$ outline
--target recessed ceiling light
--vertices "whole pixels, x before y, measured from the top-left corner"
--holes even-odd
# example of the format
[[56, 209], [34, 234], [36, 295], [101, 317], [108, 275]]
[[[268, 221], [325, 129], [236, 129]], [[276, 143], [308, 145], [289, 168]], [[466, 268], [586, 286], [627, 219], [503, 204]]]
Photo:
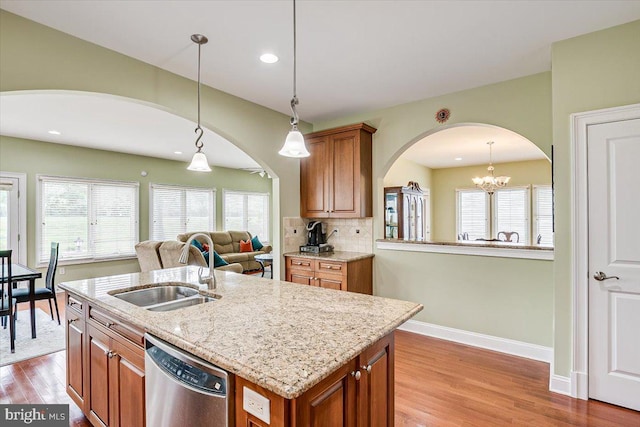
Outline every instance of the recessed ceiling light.
[[462, 160], [462, 157], [457, 157], [453, 160], [460, 161]]
[[260, 56], [260, 60], [265, 63], [271, 64], [276, 62], [280, 59], [275, 55], [270, 53], [265, 53]]
[[56, 130], [49, 130], [48, 133], [54, 135], [61, 135], [61, 132], [60, 132]]
[[179, 155], [183, 153], [182, 151], [174, 151], [174, 155], [175, 154]]

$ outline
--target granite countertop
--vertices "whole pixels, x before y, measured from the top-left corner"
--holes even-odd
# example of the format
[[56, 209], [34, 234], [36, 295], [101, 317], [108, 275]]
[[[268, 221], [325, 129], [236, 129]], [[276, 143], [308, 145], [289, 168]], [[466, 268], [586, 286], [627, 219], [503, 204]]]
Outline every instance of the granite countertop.
[[520, 249], [533, 250], [550, 251], [554, 251], [554, 246], [527, 245], [517, 244], [510, 242], [486, 240], [482, 241], [471, 240], [450, 242], [444, 241], [421, 241], [397, 239], [390, 239], [377, 239], [378, 242], [403, 243], [423, 245], [436, 245], [478, 247], [488, 247], [499, 248]]
[[347, 262], [356, 261], [362, 259], [375, 257], [373, 253], [350, 252], [346, 251], [333, 251], [335, 252], [323, 253], [317, 253], [319, 254], [304, 252], [293, 252], [282, 254], [286, 257], [291, 257], [293, 256], [303, 258], [320, 259], [328, 261], [336, 261]]
[[216, 301], [167, 312], [152, 312], [116, 298], [110, 294], [165, 282], [184, 282], [203, 290], [203, 285], [198, 285], [198, 267], [188, 266], [142, 273], [136, 273], [61, 283], [59, 287], [115, 314], [154, 335], [178, 347], [288, 399], [296, 398], [424, 308], [416, 303], [301, 285], [221, 271], [216, 271], [218, 287], [215, 291], [201, 291], [221, 298]]

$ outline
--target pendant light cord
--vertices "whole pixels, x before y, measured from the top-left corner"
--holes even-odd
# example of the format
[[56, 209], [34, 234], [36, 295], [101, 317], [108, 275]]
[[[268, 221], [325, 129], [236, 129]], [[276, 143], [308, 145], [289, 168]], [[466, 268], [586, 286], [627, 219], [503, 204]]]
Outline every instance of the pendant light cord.
[[296, 26], [296, 2], [297, 1], [293, 0], [293, 97], [291, 101], [291, 108], [293, 117], [291, 119], [291, 125], [297, 129], [298, 120], [299, 120], [295, 105], [298, 105], [297, 90], [296, 81], [297, 59], [297, 45], [296, 41], [297, 37]]
[[200, 91], [201, 81], [200, 74], [201, 64], [200, 66], [201, 60], [201, 43], [198, 43], [198, 72], [197, 79], [198, 77], [197, 96], [198, 100], [197, 119], [197, 127], [194, 132], [199, 133], [195, 143], [199, 153], [203, 146], [203, 142], [200, 141], [203, 135], [203, 130], [200, 125], [201, 108], [200, 105]]

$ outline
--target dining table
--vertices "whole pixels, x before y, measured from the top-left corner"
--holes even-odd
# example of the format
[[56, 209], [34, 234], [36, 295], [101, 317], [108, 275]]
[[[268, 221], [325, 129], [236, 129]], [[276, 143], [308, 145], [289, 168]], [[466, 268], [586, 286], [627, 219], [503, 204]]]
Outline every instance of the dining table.
[[[11, 279], [12, 283], [27, 281], [29, 282], [29, 293], [30, 315], [31, 328], [32, 338], [36, 338], [35, 300], [35, 285], [36, 279], [42, 278], [42, 273], [37, 270], [28, 267], [17, 263], [11, 263], [12, 277]], [[7, 282], [6, 272], [3, 271], [0, 277], [0, 283], [3, 284]], [[1, 289], [4, 291], [4, 284]], [[10, 287], [13, 284], [9, 284]]]

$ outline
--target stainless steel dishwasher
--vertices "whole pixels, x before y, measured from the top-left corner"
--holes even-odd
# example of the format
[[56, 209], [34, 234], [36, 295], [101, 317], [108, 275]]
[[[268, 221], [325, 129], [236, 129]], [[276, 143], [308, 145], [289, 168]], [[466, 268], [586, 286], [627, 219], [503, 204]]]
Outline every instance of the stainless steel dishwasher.
[[233, 385], [225, 371], [186, 352], [156, 337], [145, 333], [146, 347], [145, 357], [146, 391], [146, 425], [156, 427], [197, 427], [201, 426], [216, 427], [229, 426], [233, 399]]

